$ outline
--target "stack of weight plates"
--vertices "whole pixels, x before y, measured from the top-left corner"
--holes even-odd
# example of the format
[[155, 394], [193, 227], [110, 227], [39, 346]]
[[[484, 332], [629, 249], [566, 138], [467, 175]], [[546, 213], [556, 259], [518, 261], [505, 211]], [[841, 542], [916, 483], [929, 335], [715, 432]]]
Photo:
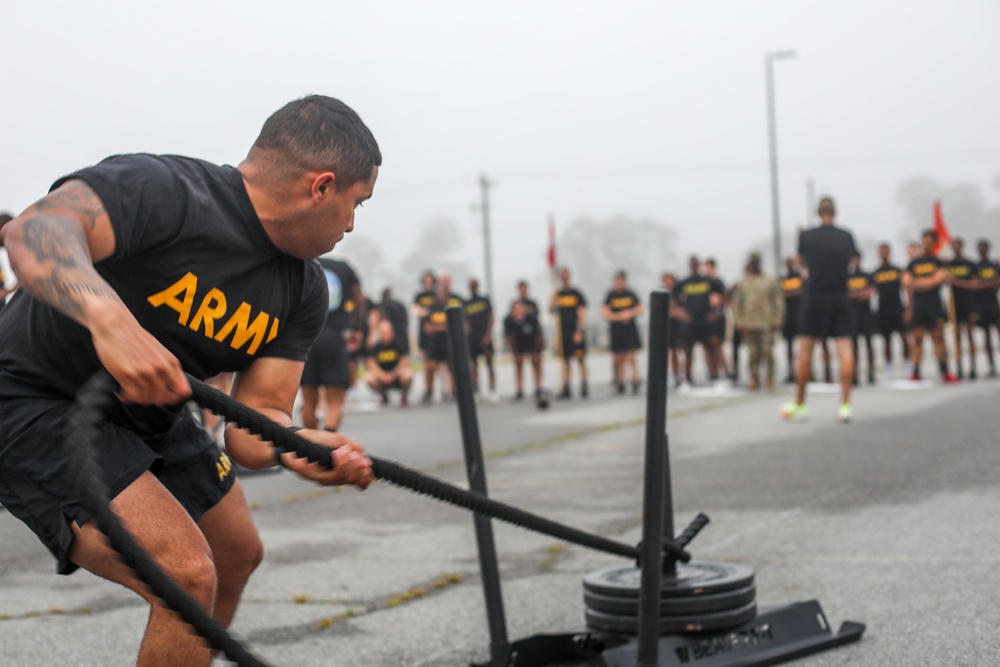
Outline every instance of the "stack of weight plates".
[[[668, 634], [715, 631], [731, 628], [753, 620], [756, 615], [754, 576], [751, 567], [717, 562], [693, 562], [676, 564], [676, 576], [664, 575], [660, 595], [660, 634]], [[639, 598], [641, 571], [637, 567], [625, 566], [596, 571], [584, 576], [584, 595], [587, 625], [600, 630], [631, 634], [638, 634]]]

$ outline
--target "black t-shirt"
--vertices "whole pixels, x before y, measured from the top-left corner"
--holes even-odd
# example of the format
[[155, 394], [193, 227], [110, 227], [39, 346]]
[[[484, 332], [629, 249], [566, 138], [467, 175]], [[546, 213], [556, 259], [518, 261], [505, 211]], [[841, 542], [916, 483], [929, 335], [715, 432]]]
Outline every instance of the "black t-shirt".
[[346, 262], [323, 257], [318, 260], [325, 276], [329, 294], [328, 312], [325, 326], [330, 329], [341, 330], [347, 329], [351, 323], [351, 315], [355, 307], [355, 303], [352, 299], [354, 288], [360, 284], [355, 272]]
[[[56, 181], [53, 189], [70, 179], [81, 179], [97, 193], [107, 210], [115, 235], [115, 252], [94, 266], [144, 328], [178, 358], [184, 370], [201, 380], [226, 371], [242, 371], [260, 356], [304, 360], [326, 317], [328, 300], [326, 283], [319, 263], [286, 256], [271, 243], [249, 199], [241, 176], [235, 168], [174, 156], [128, 155], [113, 157]], [[70, 396], [101, 366], [88, 330], [21, 289], [0, 315], [0, 375], [0, 391], [9, 395]], [[162, 427], [167, 411], [129, 406], [137, 428], [146, 423]]]
[[539, 311], [537, 303], [533, 300], [529, 298], [519, 299], [520, 302], [524, 304], [526, 314], [533, 315], [533, 316], [538, 317]]
[[[964, 280], [969, 280], [975, 277], [977, 268], [975, 264], [966, 258], [962, 257], [953, 259], [947, 264], [947, 268], [951, 277]], [[974, 290], [952, 285], [951, 288], [956, 298], [967, 299], [976, 293]]]
[[[634, 308], [640, 304], [638, 296], [630, 290], [626, 289], [620, 291], [612, 290], [606, 296], [605, 303], [612, 312], [619, 312]], [[627, 322], [614, 321], [610, 322], [612, 327], [626, 327], [635, 325], [635, 317]]]
[[[916, 279], [932, 277], [939, 270], [945, 266], [936, 256], [922, 256], [911, 261], [906, 270]], [[940, 288], [935, 288], [925, 291], [914, 289], [913, 294], [914, 305], [918, 304], [925, 305], [941, 304], [940, 293]]]
[[524, 318], [519, 321], [514, 319], [512, 315], [508, 315], [504, 321], [504, 328], [505, 336], [513, 339], [515, 350], [519, 350], [532, 349], [537, 341], [537, 337], [541, 335], [542, 331], [538, 319], [534, 315], [526, 314]]
[[[436, 301], [436, 293], [433, 291], [421, 291], [415, 295], [413, 303], [429, 311]], [[426, 316], [419, 319], [419, 328], [423, 331], [423, 324], [426, 320]]]
[[555, 304], [560, 318], [561, 335], [566, 336], [570, 336], [577, 330], [578, 324], [578, 309], [587, 305], [585, 297], [581, 292], [574, 288], [562, 288], [556, 294]]
[[674, 296], [678, 303], [683, 306], [693, 320], [704, 320], [712, 309], [710, 299], [712, 293], [720, 294], [725, 293], [721, 281], [702, 275], [691, 275], [675, 285]]
[[798, 251], [804, 262], [809, 274], [806, 284], [806, 292], [811, 294], [820, 293], [842, 294], [847, 291], [848, 269], [851, 259], [857, 251], [852, 233], [832, 225], [822, 225], [806, 231], [800, 235]]
[[801, 293], [804, 287], [804, 281], [800, 273], [789, 271], [781, 280], [781, 287], [786, 306], [786, 312], [797, 310], [801, 301]]
[[[847, 286], [849, 291], [861, 290], [866, 289], [872, 286], [872, 277], [867, 273], [858, 268], [851, 272], [848, 277]], [[862, 300], [852, 300], [856, 307], [860, 309], [870, 309], [870, 298]]]
[[903, 270], [891, 264], [880, 266], [871, 276], [878, 295], [878, 304], [879, 312], [897, 312], [903, 310], [901, 295], [901, 282]]
[[465, 316], [469, 324], [469, 334], [472, 339], [480, 340], [485, 337], [489, 325], [489, 321], [492, 310], [491, 302], [487, 297], [478, 295], [470, 298], [465, 305]]
[[[1000, 264], [987, 260], [982, 260], [976, 263], [976, 274], [979, 279], [983, 281], [990, 281], [994, 280], [1000, 276]], [[997, 298], [997, 291], [994, 289], [983, 289], [978, 292], [980, 299], [984, 302], [995, 302]]]
[[384, 299], [378, 306], [381, 317], [385, 318], [392, 324], [395, 336], [398, 340], [405, 341], [408, 335], [408, 315], [405, 307], [401, 302], [391, 299]]
[[464, 300], [460, 297], [454, 294], [450, 294], [441, 304], [435, 299], [434, 303], [429, 307], [427, 321], [435, 330], [433, 333], [445, 336], [446, 332], [447, 320], [446, 309], [453, 306], [464, 307]]
[[385, 343], [381, 342], [369, 348], [368, 353], [369, 357], [374, 360], [376, 364], [381, 370], [389, 372], [394, 371], [406, 353], [394, 339], [392, 343]]

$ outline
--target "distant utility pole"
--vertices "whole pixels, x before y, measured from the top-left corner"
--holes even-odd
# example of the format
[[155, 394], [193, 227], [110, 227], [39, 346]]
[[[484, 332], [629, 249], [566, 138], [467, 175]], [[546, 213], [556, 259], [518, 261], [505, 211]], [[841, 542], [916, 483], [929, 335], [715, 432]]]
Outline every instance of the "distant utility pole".
[[484, 277], [487, 296], [495, 302], [496, 297], [493, 290], [493, 280], [490, 223], [489, 192], [490, 187], [494, 185], [484, 173], [479, 180], [481, 191], [481, 198], [480, 209], [482, 217], [483, 231], [484, 255]]
[[795, 57], [795, 51], [778, 51], [765, 54], [766, 85], [769, 139], [770, 165], [771, 197], [773, 228], [773, 238], [775, 259], [776, 275], [780, 275], [782, 263], [779, 201], [775, 109], [773, 71], [773, 61], [787, 59]]

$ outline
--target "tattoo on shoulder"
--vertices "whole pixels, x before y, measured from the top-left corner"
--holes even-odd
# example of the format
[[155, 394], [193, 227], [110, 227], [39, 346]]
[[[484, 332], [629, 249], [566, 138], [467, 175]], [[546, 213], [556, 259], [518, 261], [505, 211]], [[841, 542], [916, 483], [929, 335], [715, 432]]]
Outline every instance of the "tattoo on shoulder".
[[90, 230], [94, 230], [99, 222], [108, 219], [108, 215], [102, 201], [92, 189], [84, 182], [80, 180], [70, 180], [65, 183], [35, 204], [34, 208], [40, 213], [49, 213], [59, 210], [69, 211], [86, 223]]

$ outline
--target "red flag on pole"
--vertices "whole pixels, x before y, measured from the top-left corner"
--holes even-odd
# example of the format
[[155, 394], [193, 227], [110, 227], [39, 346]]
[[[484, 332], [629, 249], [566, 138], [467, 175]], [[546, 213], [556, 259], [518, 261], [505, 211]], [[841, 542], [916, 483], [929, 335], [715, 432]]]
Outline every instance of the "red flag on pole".
[[939, 254], [944, 248], [948, 247], [951, 242], [952, 238], [944, 220], [941, 208], [941, 203], [939, 199], [934, 202], [934, 224], [933, 228], [937, 235], [938, 239], [933, 251], [934, 256]]
[[557, 261], [556, 248], [556, 241], [555, 222], [553, 216], [549, 216], [548, 224], [549, 236], [549, 243], [547, 257], [547, 261], [549, 269], [554, 269]]

